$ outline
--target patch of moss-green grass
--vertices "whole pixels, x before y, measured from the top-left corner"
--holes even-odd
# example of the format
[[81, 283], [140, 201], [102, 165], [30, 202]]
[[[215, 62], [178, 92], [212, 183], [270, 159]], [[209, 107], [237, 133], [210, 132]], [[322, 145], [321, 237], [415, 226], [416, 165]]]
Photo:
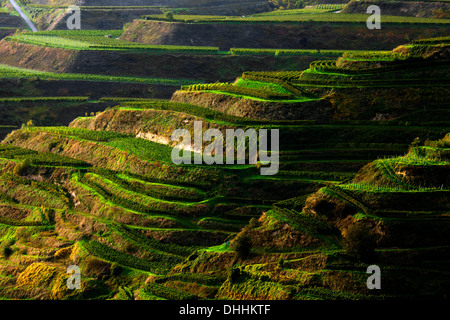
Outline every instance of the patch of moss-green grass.
[[172, 149], [170, 146], [165, 145], [150, 141], [145, 139], [132, 137], [122, 138], [113, 140], [105, 144], [107, 145], [124, 151], [132, 153], [143, 158], [147, 159], [151, 161], [161, 161], [165, 162], [172, 163], [171, 155]]
[[314, 101], [320, 100], [316, 98], [305, 98], [305, 97], [293, 99], [285, 100], [282, 99], [274, 100], [265, 99], [252, 96], [236, 94], [225, 91], [209, 90], [205, 90], [201, 92], [207, 92], [226, 95], [229, 96], [245, 99], [252, 100], [282, 103], [296, 103]]
[[262, 89], [268, 91], [275, 92], [273, 93], [291, 94], [291, 92], [280, 85], [274, 83], [257, 81], [240, 78], [234, 83], [234, 85], [242, 87], [257, 89]]

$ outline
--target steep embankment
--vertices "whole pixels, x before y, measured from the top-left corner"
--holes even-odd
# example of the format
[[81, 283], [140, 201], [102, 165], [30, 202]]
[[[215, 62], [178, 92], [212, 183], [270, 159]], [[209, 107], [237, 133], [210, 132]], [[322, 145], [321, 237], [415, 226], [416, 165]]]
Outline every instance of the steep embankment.
[[[158, 14], [162, 11], [158, 8], [127, 9], [125, 8], [104, 10], [106, 9], [93, 9], [81, 8], [82, 22], [82, 30], [113, 30], [122, 29], [125, 24], [129, 23], [143, 15], [152, 14]], [[65, 15], [49, 29], [52, 30], [67, 30], [67, 19], [71, 15]]]
[[352, 0], [348, 4], [342, 11], [342, 13], [366, 13], [367, 9], [370, 5], [378, 5], [383, 15], [402, 16], [411, 16], [421, 18], [450, 18], [450, 4], [443, 2], [412, 1], [402, 1], [388, 2], [377, 0], [367, 0], [359, 1]]
[[78, 51], [53, 48], [36, 46], [32, 45], [26, 45], [2, 40], [0, 43], [0, 63], [3, 64], [19, 67], [54, 72], [66, 72], [68, 67], [75, 59]]
[[13, 15], [7, 14], [9, 13], [0, 12], [0, 26], [2, 27], [21, 28], [26, 29], [27, 25], [25, 23], [20, 17]]
[[[82, 22], [82, 28], [85, 30], [100, 29], [104, 30], [121, 29], [125, 24], [129, 23], [143, 15], [160, 14], [162, 5], [164, 7], [180, 8], [184, 12], [188, 12], [192, 14], [217, 15], [245, 15], [262, 12], [269, 10], [270, 8], [267, 1], [255, 0], [248, 0], [244, 2], [238, 1], [229, 1], [225, 4], [219, 4], [214, 1], [156, 1], [149, 0], [145, 1], [61, 1], [57, 2], [53, 1], [35, 1], [34, 3], [64, 7], [73, 4], [81, 6]], [[68, 15], [63, 14], [64, 9], [54, 10], [40, 10], [33, 7], [28, 7], [34, 21], [39, 21], [40, 29], [61, 30], [67, 29], [66, 23]], [[136, 6], [145, 6], [147, 7], [132, 8]], [[167, 10], [171, 8], [163, 8]]]
[[284, 102], [264, 101], [256, 99], [246, 99], [238, 96], [234, 96], [217, 93], [208, 93], [176, 91], [172, 97], [171, 101], [193, 104], [219, 111], [227, 114], [251, 119], [272, 120], [296, 120], [300, 119], [309, 120], [322, 120], [329, 119], [331, 114], [331, 104], [325, 100], [315, 100], [296, 102]]
[[[15, 28], [11, 27], [12, 28], [6, 27], [2, 29], [0, 29], [0, 40], [4, 38], [13, 34], [14, 34], [15, 30]], [[1, 21], [1, 17], [0, 19]]]
[[[96, 131], [112, 131], [139, 137], [165, 144], [173, 144], [171, 140], [171, 133], [180, 128], [187, 129], [192, 133], [194, 121], [202, 121], [202, 118], [184, 113], [167, 110], [162, 110], [130, 108], [111, 108], [94, 117], [80, 117], [72, 121], [69, 127], [86, 129]], [[215, 124], [205, 123], [205, 127], [222, 128], [226, 127]]]
[[174, 23], [155, 21], [135, 20], [123, 34], [121, 39], [142, 43], [176, 45], [214, 46], [226, 49], [234, 47], [255, 48], [315, 49], [343, 49], [348, 50], [352, 49], [359, 50], [363, 47], [367, 50], [390, 50], [404, 43], [406, 37], [412, 39], [442, 36], [448, 32], [448, 27], [430, 26], [425, 27], [413, 25], [385, 25], [380, 33], [368, 29], [365, 25], [337, 24], [332, 26], [324, 23], [308, 23], [291, 25], [287, 24], [218, 24], [209, 23], [205, 24], [191, 24], [178, 22]]

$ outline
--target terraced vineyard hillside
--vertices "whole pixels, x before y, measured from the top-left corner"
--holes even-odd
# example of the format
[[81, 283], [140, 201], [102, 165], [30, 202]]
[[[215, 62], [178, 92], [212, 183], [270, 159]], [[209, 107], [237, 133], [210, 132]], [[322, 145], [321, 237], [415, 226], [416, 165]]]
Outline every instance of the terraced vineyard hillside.
[[98, 31], [84, 30], [57, 30], [32, 33], [9, 34], [0, 44], [0, 64], [57, 73], [73, 73], [96, 74], [118, 76], [150, 77], [180, 79], [194, 79], [198, 81], [232, 81], [238, 74], [248, 70], [264, 70], [268, 71], [292, 69], [304, 69], [313, 61], [317, 59], [333, 59], [343, 54], [344, 50], [292, 50], [233, 48], [227, 51], [219, 51], [218, 47], [183, 46], [173, 45], [151, 45], [116, 39], [123, 34], [123, 30], [102, 30]]
[[[268, 72], [245, 72], [232, 84], [226, 83], [204, 84], [185, 86], [173, 96], [172, 101], [184, 102], [206, 106], [211, 105], [228, 114], [253, 118], [276, 119], [280, 120], [309, 119], [323, 121], [331, 119], [341, 120], [402, 119], [411, 119], [407, 114], [412, 112], [419, 113], [427, 112], [426, 108], [445, 109], [449, 88], [448, 68], [449, 64], [448, 56], [450, 48], [448, 37], [427, 41], [416, 41], [412, 44], [398, 47], [392, 51], [366, 52], [346, 52], [336, 60], [321, 60], [310, 63], [310, 68], [304, 71]], [[220, 104], [213, 103], [219, 95], [222, 100]], [[313, 105], [315, 112], [310, 112]]]
[[363, 13], [367, 11], [367, 7], [374, 4], [379, 6], [382, 12], [388, 15], [403, 16], [428, 17], [443, 18], [449, 18], [450, 8], [450, 4], [445, 1], [392, 1], [388, 2], [378, 1], [350, 1], [347, 6], [343, 10], [343, 12], [350, 13]]
[[[67, 126], [39, 126], [31, 122], [10, 133], [0, 145], [0, 238], [1, 242], [0, 279], [0, 297], [10, 299], [205, 299], [382, 299], [441, 298], [448, 294], [449, 228], [448, 211], [449, 186], [448, 77], [448, 37], [413, 43], [388, 52], [368, 54], [345, 53], [337, 60], [312, 63], [309, 70], [294, 72], [246, 72], [233, 83], [184, 85], [169, 101], [120, 97], [103, 100], [114, 104], [101, 112], [78, 117]], [[264, 163], [240, 165], [175, 165], [172, 160], [172, 131], [183, 128], [192, 133], [198, 120], [204, 129], [280, 129], [279, 174], [262, 177], [260, 170]], [[381, 266], [384, 290], [368, 290], [366, 268], [372, 263]], [[69, 290], [66, 285], [68, 265], [79, 265], [82, 276], [81, 290]]]
[[[38, 27], [39, 30], [67, 30], [67, 21], [70, 16], [66, 9], [71, 5], [75, 5], [80, 7], [83, 20], [83, 30], [103, 30], [116, 29], [120, 30], [125, 24], [130, 23], [144, 15], [160, 14], [169, 11], [196, 14], [243, 15], [262, 12], [269, 10], [270, 8], [268, 1], [260, 0], [232, 1], [228, 0], [224, 4], [214, 1], [167, 0], [163, 1], [144, 0], [138, 1], [103, 1], [99, 0], [87, 1], [68, 0], [56, 1], [30, 0], [17, 0], [22, 9]], [[8, 7], [8, 1], [2, 0], [0, 4]]]
[[294, 10], [277, 10], [272, 12], [241, 16], [194, 15], [175, 13], [171, 19], [162, 14], [156, 15], [147, 15], [133, 21], [126, 29], [120, 39], [147, 44], [216, 46], [224, 50], [235, 47], [285, 49], [314, 49], [377, 50], [389, 50], [407, 41], [433, 37], [448, 36], [448, 19], [406, 17], [383, 14], [383, 27], [377, 33], [367, 28], [367, 20], [370, 15], [363, 13], [347, 13], [332, 9], [321, 9], [317, 7]]

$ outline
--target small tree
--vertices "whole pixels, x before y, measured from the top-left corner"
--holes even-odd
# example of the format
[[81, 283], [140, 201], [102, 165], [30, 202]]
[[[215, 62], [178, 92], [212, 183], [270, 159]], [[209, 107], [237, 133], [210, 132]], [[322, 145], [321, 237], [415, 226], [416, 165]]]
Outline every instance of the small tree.
[[30, 120], [26, 123], [22, 123], [21, 129], [25, 129], [30, 127], [34, 127], [34, 124], [32, 120]]
[[422, 145], [422, 141], [420, 137], [416, 137], [413, 141], [412, 140], [411, 147], [417, 147], [421, 145]]
[[28, 160], [30, 159], [25, 159], [20, 162], [21, 163], [16, 164], [16, 165], [13, 170], [13, 174], [20, 176], [25, 175], [31, 164], [32, 163]]
[[227, 277], [229, 282], [231, 283], [235, 283], [240, 276], [241, 274], [240, 269], [238, 265], [234, 265], [228, 270], [228, 274]]
[[129, 23], [125, 23], [123, 26], [123, 30], [126, 31], [131, 24], [131, 22], [127, 22]]
[[164, 15], [165, 19], [172, 20], [174, 19], [174, 13], [171, 11], [166, 11]]
[[6, 244], [7, 245], [3, 245], [1, 249], [1, 253], [5, 259], [7, 259], [12, 255], [13, 251], [13, 250], [10, 245]]
[[280, 256], [279, 261], [278, 259], [277, 267], [281, 269], [283, 269], [285, 264], [285, 260]]
[[376, 241], [375, 237], [372, 233], [372, 229], [362, 223], [358, 223], [349, 227], [343, 241], [344, 246], [347, 253], [357, 258], [362, 261], [367, 261], [373, 259], [375, 256]]
[[253, 218], [250, 219], [249, 224], [252, 229], [254, 229], [258, 227], [259, 226], [259, 222], [258, 219], [257, 219], [253, 217]]
[[252, 243], [250, 237], [246, 235], [244, 235], [238, 237], [231, 242], [230, 247], [236, 254], [239, 258], [244, 259], [246, 259], [249, 255], [251, 251]]
[[111, 276], [117, 276], [121, 274], [123, 270], [121, 266], [116, 263], [112, 263], [110, 270]]

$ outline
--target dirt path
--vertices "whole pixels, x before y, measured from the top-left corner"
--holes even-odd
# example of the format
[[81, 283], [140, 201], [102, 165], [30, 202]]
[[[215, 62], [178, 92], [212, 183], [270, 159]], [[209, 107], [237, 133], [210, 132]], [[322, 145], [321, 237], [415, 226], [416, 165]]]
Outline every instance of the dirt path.
[[51, 24], [46, 30], [48, 31], [50, 30], [54, 30], [61, 21], [68, 15], [67, 10], [61, 9], [59, 9], [63, 11]]

